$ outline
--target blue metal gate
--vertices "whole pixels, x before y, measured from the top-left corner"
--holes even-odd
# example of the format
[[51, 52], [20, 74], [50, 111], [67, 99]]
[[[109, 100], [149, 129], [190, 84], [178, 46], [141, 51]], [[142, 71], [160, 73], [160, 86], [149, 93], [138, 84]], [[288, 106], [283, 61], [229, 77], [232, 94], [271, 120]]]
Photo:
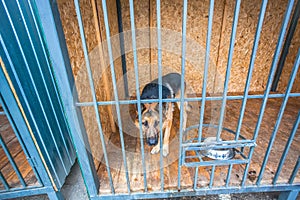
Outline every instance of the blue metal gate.
[[[75, 161], [76, 155], [74, 151], [69, 133], [69, 128], [64, 113], [56, 83], [51, 68], [51, 63], [43, 39], [43, 34], [40, 28], [38, 15], [34, 1], [2, 1], [0, 4], [1, 25], [0, 32], [0, 104], [2, 109], [1, 114], [5, 115], [9, 121], [1, 120], [1, 126], [6, 127], [10, 124], [12, 128], [2, 132], [0, 137], [1, 147], [1, 166], [0, 180], [1, 184], [0, 195], [0, 199], [13, 198], [23, 196], [43, 194], [48, 194], [50, 199], [63, 199], [60, 190]], [[13, 143], [7, 137], [15, 136]]]
[[[241, 0], [236, 0], [232, 25], [226, 72], [223, 91], [219, 96], [207, 96], [206, 86], [209, 68], [211, 64], [209, 61], [212, 29], [213, 23], [214, 6], [217, 2], [210, 0], [206, 40], [205, 59], [203, 74], [202, 94], [193, 98], [184, 96], [185, 88], [184, 84], [186, 71], [186, 45], [187, 35], [186, 31], [188, 4], [187, 0], [183, 1], [182, 17], [181, 60], [181, 66], [180, 70], [181, 78], [180, 98], [162, 99], [162, 81], [161, 14], [160, 0], [156, 1], [157, 27], [158, 82], [160, 86], [160, 99], [147, 99], [141, 100], [140, 96], [139, 73], [139, 68], [137, 55], [134, 4], [133, 0], [129, 0], [132, 46], [133, 50], [136, 100], [120, 100], [119, 95], [111, 39], [110, 27], [107, 10], [107, 2], [102, 0], [102, 5], [104, 24], [107, 41], [107, 55], [109, 59], [114, 100], [108, 101], [97, 101], [95, 87], [84, 31], [79, 1], [75, 0], [75, 6], [82, 42], [85, 61], [92, 97], [92, 102], [79, 102], [69, 61], [60, 20], [56, 4], [36, 2], [38, 10], [41, 16], [41, 22], [50, 56], [52, 60], [54, 72], [57, 76], [57, 82], [62, 91], [61, 95], [64, 105], [84, 178], [89, 195], [91, 199], [118, 198], [161, 198], [181, 196], [232, 193], [278, 191], [282, 191], [280, 198], [295, 199], [300, 189], [300, 184], [294, 179], [299, 177], [298, 173], [300, 165], [300, 155], [294, 155], [294, 165], [287, 182], [278, 184], [278, 179], [281, 173], [292, 144], [299, 129], [300, 116], [299, 103], [293, 108], [294, 120], [289, 135], [277, 166], [270, 183], [261, 183], [271, 154], [272, 149], [276, 148], [274, 144], [288, 101], [293, 98], [299, 101], [300, 92], [292, 92], [293, 83], [297, 77], [300, 61], [300, 50], [298, 46], [298, 53], [293, 66], [286, 89], [284, 93], [271, 93], [271, 86], [278, 83], [280, 75], [274, 80], [277, 66], [282, 51], [289, 47], [283, 44], [287, 34], [286, 42], [293, 36], [286, 32], [294, 7], [296, 7], [289, 27], [298, 26], [299, 0], [296, 6], [293, 0], [289, 1], [286, 9], [269, 73], [267, 82], [263, 94], [250, 94], [250, 85], [265, 14], [268, 1], [263, 0], [261, 6], [256, 28], [251, 57], [247, 72], [247, 77], [242, 95], [232, 95], [228, 93], [228, 89], [237, 29]], [[162, 121], [162, 104], [168, 102], [178, 102], [182, 109], [186, 102], [199, 102], [200, 106], [198, 123], [183, 130], [183, 119], [184, 113], [181, 108], [179, 116], [179, 127], [177, 165], [175, 176], [177, 181], [175, 188], [165, 188], [164, 160], [162, 151], [159, 153], [159, 181], [153, 183], [159, 185], [159, 189], [155, 190], [151, 189], [148, 178], [150, 173], [147, 169], [146, 164], [150, 158], [145, 156], [144, 138], [142, 133], [141, 110], [138, 109], [139, 126], [140, 156], [139, 164], [142, 181], [142, 189], [138, 191], [133, 191], [132, 181], [129, 174], [129, 166], [132, 160], [128, 159], [121, 115], [121, 105], [135, 105], [139, 108], [142, 103], [159, 103], [160, 121]], [[100, 113], [97, 107], [113, 105], [115, 109], [120, 141], [122, 163], [120, 165], [124, 170], [124, 182], [114, 182], [110, 165], [110, 159], [115, 159], [108, 156], [108, 151], [104, 136]], [[258, 139], [263, 119], [265, 115], [267, 104], [270, 99], [281, 99], [282, 101], [272, 130], [267, 130], [270, 136], [265, 145], [265, 152], [258, 172], [249, 170], [256, 146], [262, 145]], [[103, 179], [98, 177], [81, 112], [82, 107], [92, 107], [95, 113], [103, 154], [103, 161], [105, 166], [100, 173], [105, 174]], [[253, 99], [257, 99], [260, 107], [257, 117], [257, 121], [252, 133], [251, 137], [243, 137], [242, 124], [245, 117], [247, 102]], [[224, 127], [225, 112], [228, 101], [240, 100], [241, 104], [237, 125], [233, 128]], [[208, 102], [221, 102], [218, 124], [208, 124], [204, 123], [205, 108]], [[214, 186], [215, 170], [221, 166], [228, 168], [223, 185], [219, 186]], [[217, 159], [219, 154], [204, 155], [200, 152], [215, 152], [219, 150], [226, 152], [234, 151], [237, 157], [230, 159]], [[235, 166], [243, 166], [242, 177], [237, 185], [231, 184], [232, 172]], [[183, 173], [186, 169], [194, 171], [192, 185], [186, 187], [182, 186]], [[206, 128], [216, 129], [215, 141], [208, 145], [203, 135]], [[202, 175], [201, 168], [210, 167], [208, 185], [204, 186], [197, 184]], [[100, 193], [104, 181], [108, 182], [109, 193]], [[221, 140], [224, 131], [234, 136], [231, 140]], [[196, 129], [197, 137], [186, 139], [189, 131]], [[125, 184], [126, 192], [117, 191], [118, 184]], [[251, 179], [254, 173], [254, 184], [246, 184], [247, 179]], [[160, 131], [160, 149], [162, 149], [162, 131]], [[205, 159], [207, 155], [216, 159]]]

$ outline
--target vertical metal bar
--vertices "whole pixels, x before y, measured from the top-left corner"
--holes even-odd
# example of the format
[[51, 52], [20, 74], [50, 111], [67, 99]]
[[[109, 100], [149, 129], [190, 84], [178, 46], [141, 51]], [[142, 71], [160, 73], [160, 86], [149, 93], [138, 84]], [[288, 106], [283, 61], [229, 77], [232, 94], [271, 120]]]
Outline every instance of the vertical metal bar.
[[186, 35], [187, 15], [187, 11], [188, 1], [186, 0], [183, 1], [182, 29], [182, 45], [181, 52], [182, 56], [181, 63], [181, 82], [180, 101], [180, 125], [179, 134], [180, 132], [179, 139], [179, 146], [178, 173], [178, 185], [177, 183], [178, 190], [180, 190], [181, 184], [181, 175], [182, 155], [182, 143], [183, 131], [186, 131], [184, 130], [183, 129], [183, 119], [184, 99], [184, 92], [185, 88], [184, 87], [185, 71], [185, 67], [186, 47]]
[[300, 166], [300, 156], [299, 156], [296, 164], [291, 175], [289, 179], [289, 184], [292, 184], [299, 170]]
[[62, 156], [57, 145], [55, 138], [48, 119], [46, 115], [44, 107], [41, 105], [43, 105], [35, 83], [31, 73], [29, 65], [23, 49], [24, 47], [21, 45], [19, 37], [17, 33], [13, 22], [11, 18], [10, 14], [6, 5], [4, 1], [3, 4], [3, 5], [10, 23], [19, 48], [21, 52], [22, 57], [24, 61], [26, 69], [28, 72], [35, 93], [39, 104], [41, 108], [42, 112], [43, 115], [48, 128], [55, 147], [64, 170], [67, 175], [67, 170], [64, 165], [63, 162]]
[[[6, 116], [9, 121], [12, 128], [16, 136], [17, 137], [20, 144], [24, 153], [27, 157], [28, 158], [30, 158], [30, 156], [28, 152], [26, 147], [25, 146], [23, 141], [19, 134], [19, 133], [11, 116], [9, 112], [8, 111], [7, 107], [3, 100], [1, 93], [0, 95], [0, 105], [2, 105], [2, 107], [7, 114]], [[42, 186], [43, 184], [38, 173], [37, 172], [36, 168], [32, 166], [31, 166], [34, 173], [38, 181]]]
[[2, 148], [6, 155], [14, 170], [18, 177], [20, 182], [23, 186], [24, 187], [26, 187], [26, 183], [23, 178], [23, 177], [18, 168], [18, 167], [15, 162], [13, 157], [11, 155], [5, 143], [2, 138], [1, 133], [0, 135], [0, 144], [2, 147]]
[[209, 188], [212, 188], [214, 179], [215, 167], [215, 165], [213, 165], [211, 171], [210, 179]]
[[[156, 6], [157, 12], [157, 32], [158, 58], [158, 75], [159, 95], [159, 118], [160, 124], [159, 122], [160, 129], [160, 133], [159, 137], [160, 143], [160, 171], [161, 187], [161, 191], [165, 190], [164, 189], [164, 180], [163, 161], [163, 139], [162, 120], [162, 75], [162, 58], [161, 39], [161, 4], [160, 0], [157, 0]], [[153, 3], [151, 2], [150, 2], [151, 4]]]
[[[52, 68], [55, 73], [55, 81], [57, 84], [58, 89], [64, 111], [72, 139], [71, 141], [76, 149], [76, 153], [80, 167], [88, 193], [91, 198], [98, 195], [100, 182], [99, 181], [95, 167], [93, 157], [91, 153], [91, 149], [85, 127], [84, 125], [82, 113], [80, 107], [75, 106], [78, 102], [78, 95], [72, 70], [68, 54], [67, 47], [57, 5], [55, 2], [45, 1], [35, 1], [31, 0], [33, 9], [36, 13], [35, 17], [40, 28], [41, 34], [47, 50], [47, 55], [51, 61]], [[48, 181], [46, 176], [41, 176], [44, 183]], [[43, 174], [45, 172], [39, 168], [39, 173]]]
[[123, 22], [122, 24], [122, 9], [120, 0], [116, 0], [117, 11], [118, 23], [119, 38], [120, 42], [120, 49], [121, 53], [122, 67], [123, 75], [124, 85], [125, 97], [128, 98], [129, 96], [128, 87], [127, 70], [126, 61], [126, 57], [124, 43]]
[[[17, 74], [13, 66], [14, 66], [11, 59], [5, 44], [1, 35], [0, 36], [0, 42], [2, 46], [10, 66], [13, 74], [16, 80], [18, 86], [20, 90], [22, 96], [25, 97], [26, 97], [23, 89]], [[24, 118], [24, 114], [22, 110], [22, 116], [24, 119], [31, 135], [32, 137], [33, 135], [31, 134], [33, 133], [30, 127], [26, 118]], [[46, 165], [46, 170], [54, 187], [56, 187], [56, 186], [53, 179], [47, 166]], [[13, 90], [15, 90], [14, 89], [11, 82], [6, 75], [5, 75], [10, 85], [10, 89]], [[49, 154], [47, 150], [45, 153], [47, 158], [50, 160], [52, 160], [51, 159]], [[30, 107], [27, 99], [25, 98], [24, 99], [25, 103], [28, 108]], [[31, 118], [34, 119], [31, 109], [28, 110]], [[7, 71], [4, 65], [2, 67], [4, 73], [7, 73]], [[36, 146], [37, 150], [38, 148], [39, 156], [41, 156], [41, 152], [40, 148]], [[41, 140], [42, 145], [46, 150], [46, 148], [45, 144], [43, 140]], [[55, 174], [54, 174], [57, 180], [59, 180], [58, 174], [55, 171]], [[37, 124], [35, 120], [33, 120], [34, 126], [36, 128], [37, 128]], [[53, 163], [51, 162], [50, 161], [50, 166], [54, 169]], [[37, 133], [40, 138], [41, 138], [41, 133], [38, 131]], [[45, 165], [45, 160], [42, 156], [42, 161]], [[19, 101], [19, 99], [16, 99], [18, 103], [18, 106], [20, 106]], [[14, 31], [14, 34], [16, 34], [14, 27], [12, 27]], [[36, 139], [33, 137], [33, 141], [34, 140]], [[35, 140], [35, 144], [36, 145], [37, 144]], [[17, 97], [15, 96], [14, 96], [15, 98]]]
[[242, 101], [242, 105], [240, 111], [240, 115], [238, 120], [238, 124], [237, 126], [235, 140], [238, 140], [240, 133], [241, 128], [247, 102], [250, 85], [251, 80], [257, 51], [259, 43], [260, 36], [264, 19], [266, 9], [268, 1], [269, 0], [263, 0], [262, 4], [261, 5], [260, 11], [257, 28], [256, 27], [256, 32], [253, 46], [252, 51], [250, 62], [248, 70], [247, 78], [244, 90], [244, 96]]
[[[269, 0], [263, 0], [262, 4], [261, 5], [260, 11], [257, 28], [256, 27], [256, 32], [254, 41], [252, 49], [251, 57], [249, 65], [248, 71], [244, 92], [240, 113], [236, 130], [235, 140], [239, 139], [240, 132], [242, 125], [244, 115], [249, 92], [251, 79], [255, 61], [257, 51], [259, 43], [260, 36], [264, 19], [266, 9], [268, 1]], [[230, 164], [230, 166], [228, 170], [228, 175], [230, 178], [230, 174], [232, 169], [232, 164]], [[227, 178], [226, 183], [226, 187], [228, 187], [229, 181]], [[244, 176], [242, 177], [246, 177], [246, 171], [244, 171]]]
[[287, 33], [286, 39], [281, 54], [276, 71], [274, 79], [272, 84], [271, 91], [275, 92], [277, 88], [278, 83], [282, 72], [287, 55], [289, 51], [289, 48], [297, 26], [300, 13], [300, 0], [298, 0], [296, 6], [294, 10], [294, 13], [291, 20], [288, 32]]
[[120, 111], [120, 105], [119, 101], [118, 94], [116, 79], [115, 71], [114, 66], [114, 62], [113, 58], [111, 42], [109, 25], [107, 9], [106, 4], [106, 0], [102, 0], [102, 4], [103, 10], [104, 20], [106, 32], [106, 34], [108, 49], [110, 63], [111, 71], [113, 86], [114, 93], [116, 104], [117, 120], [118, 118], [119, 131], [121, 143], [123, 160], [124, 163], [125, 173], [127, 184], [127, 188], [129, 194], [130, 192], [130, 183], [128, 173], [128, 169], [127, 165], [125, 149], [123, 133], [122, 128], [122, 123]]
[[0, 180], [4, 186], [6, 190], [9, 190], [10, 188], [5, 178], [1, 172], [0, 170]]
[[229, 81], [232, 62], [233, 53], [237, 27], [238, 21], [239, 12], [240, 8], [241, 0], [237, 0], [236, 2], [234, 16], [232, 27], [232, 30], [230, 44], [228, 58], [226, 72], [224, 85], [223, 94], [222, 104], [220, 112], [220, 117], [219, 121], [218, 130], [216, 138], [218, 142], [220, 141], [220, 137], [222, 129], [223, 124], [224, 116], [226, 105], [227, 95], [228, 85]]
[[108, 159], [103, 131], [102, 128], [100, 115], [97, 104], [96, 102], [97, 102], [94, 85], [92, 72], [91, 70], [87, 47], [84, 32], [84, 28], [83, 26], [81, 14], [80, 7], [78, 0], [74, 0], [76, 12], [77, 14], [77, 18], [79, 26], [82, 43], [84, 54], [89, 81], [91, 91], [93, 100], [93, 105], [95, 112], [98, 127], [100, 135], [101, 143], [103, 151], [106, 167], [109, 179], [110, 187], [113, 194], [115, 193], [113, 182], [110, 170]]
[[[27, 24], [26, 19], [25, 21], [24, 15], [22, 9], [18, 0], [17, 1], [18, 9], [19, 9], [26, 31], [28, 37], [34, 54], [34, 57], [37, 63], [41, 77], [42, 77], [43, 83], [45, 86], [46, 93], [49, 101], [50, 102], [50, 106], [53, 113], [56, 124], [59, 130], [60, 135], [64, 145], [65, 149], [66, 150], [68, 159], [69, 159], [70, 165], [73, 163], [68, 149], [66, 143], [65, 139], [62, 134], [63, 131], [62, 130], [59, 122], [57, 117], [57, 113], [53, 105], [52, 99], [49, 92], [45, 79], [44, 73], [42, 71], [42, 67], [38, 58], [37, 53], [32, 40]], [[63, 167], [66, 171], [66, 175], [67, 173], [68, 175], [66, 167], [64, 162], [62, 162]], [[46, 59], [47, 63], [47, 66], [50, 70], [50, 66], [48, 62], [48, 59]], [[52, 76], [51, 79], [53, 82]], [[56, 85], [53, 83], [52, 81], [53, 85]], [[54, 141], [55, 143], [55, 140]]]
[[287, 155], [290, 147], [292, 143], [298, 127], [300, 122], [300, 112], [299, 110], [297, 118], [295, 122], [290, 135], [284, 150], [277, 169], [275, 174], [273, 180], [272, 184], [276, 184], [277, 181], [281, 171]]
[[[106, 98], [105, 99], [106, 101], [111, 100], [111, 95], [109, 87], [109, 82], [107, 74], [105, 70], [106, 70], [106, 65], [104, 60], [103, 49], [102, 40], [103, 40], [100, 28], [101, 24], [100, 21], [99, 17], [100, 18], [96, 0], [91, 0], [92, 7], [93, 11], [93, 15], [96, 33], [98, 43], [99, 51], [100, 67], [102, 71], [102, 76], [104, 89]], [[113, 133], [115, 133], [117, 129], [115, 124], [114, 117], [112, 111], [112, 106], [107, 106], [107, 110], [109, 117], [110, 122], [109, 122]], [[124, 79], [124, 83], [126, 86], [127, 82], [127, 74], [126, 77], [126, 83]], [[120, 34], [120, 39], [121, 41], [121, 36], [123, 40], [123, 38]], [[128, 95], [128, 91], [126, 94], [126, 98]]]
[[[202, 88], [202, 97], [200, 113], [199, 125], [198, 132], [198, 142], [200, 143], [202, 139], [202, 133], [204, 116], [206, 97], [207, 76], [208, 72], [210, 55], [210, 51], [211, 37], [213, 21], [214, 7], [214, 0], [210, 0], [208, 19], [208, 26], [206, 38], [206, 48], [205, 59], [204, 70]], [[196, 167], [196, 170], [194, 178], [194, 190], [196, 189], [198, 176], [198, 167]]]
[[277, 132], [279, 128], [281, 120], [283, 116], [286, 105], [289, 98], [289, 94], [292, 88], [294, 81], [296, 77], [297, 73], [300, 63], [300, 49], [299, 47], [297, 57], [293, 68], [291, 73], [289, 81], [281, 107], [279, 112], [278, 115], [274, 129], [271, 136], [265, 156], [263, 162], [256, 184], [259, 185], [262, 179], [262, 178], [271, 150], [276, 137]]
[[[53, 67], [53, 65], [51, 66], [49, 59], [49, 57], [46, 51], [46, 46], [45, 48], [44, 42], [42, 38], [42, 34], [39, 27], [36, 17], [34, 14], [35, 13], [32, 5], [30, 4], [33, 2], [29, 1], [28, 0], [28, 5], [30, 9], [31, 13], [33, 13], [32, 17], [34, 22], [35, 27], [38, 34], [39, 40], [42, 47], [42, 50], [46, 61], [48, 65], [49, 66]], [[53, 85], [57, 86], [56, 82], [54, 81], [55, 79], [52, 73], [50, 73], [51, 77], [52, 82], [53, 80]], [[76, 151], [71, 151], [73, 155], [69, 155], [70, 162], [72, 163], [71, 159], [73, 159], [70, 157], [76, 157], [75, 152]], [[54, 87], [55, 92], [57, 97], [60, 97], [60, 94], [57, 88], [58, 87]], [[60, 108], [63, 112], [64, 108], [61, 102], [59, 102], [59, 103]], [[68, 122], [64, 116], [65, 125], [66, 124], [68, 125]], [[67, 126], [68, 130], [70, 128]], [[72, 145], [71, 149], [73, 147]], [[66, 149], [68, 150], [67, 147]], [[70, 129], [69, 131], [71, 131]], [[70, 152], [68, 153], [70, 154]], [[52, 61], [53, 63], [53, 60]]]
[[[271, 87], [272, 80], [274, 76], [276, 64], [278, 60], [279, 55], [282, 45], [286, 30], [286, 28], [288, 24], [292, 9], [293, 8], [294, 0], [289, 0], [287, 8], [283, 22], [281, 29], [276, 47], [275, 53], [273, 57], [273, 59], [270, 70], [265, 92], [264, 95], [263, 100], [258, 119], [255, 129], [253, 137], [253, 140], [257, 140], [258, 134], [263, 117], [266, 105], [269, 95]], [[247, 177], [246, 175], [248, 172], [250, 164], [250, 162], [248, 162], [245, 168], [244, 175], [242, 181], [242, 188], [244, 185]], [[249, 156], [249, 160], [251, 160], [254, 150], [253, 146], [250, 149]]]
[[[138, 110], [139, 129], [140, 137], [141, 152], [142, 160], [143, 173], [144, 183], [144, 191], [147, 192], [147, 179], [146, 166], [144, 152], [143, 132], [142, 129], [142, 115], [140, 98], [139, 79], [138, 60], [137, 56], [136, 39], [135, 27], [134, 16], [134, 5], [133, 0], [131, 0], [129, 1], [130, 7], [130, 15], [132, 42], [133, 51], [134, 61], [135, 78], [136, 84], [136, 93], [138, 104], [137, 108]], [[118, 1], [120, 0], [116, 0]]]
[[232, 169], [233, 165], [231, 164], [230, 163], [229, 167], [226, 180], [226, 187], [230, 186], [229, 185], [231, 174]]

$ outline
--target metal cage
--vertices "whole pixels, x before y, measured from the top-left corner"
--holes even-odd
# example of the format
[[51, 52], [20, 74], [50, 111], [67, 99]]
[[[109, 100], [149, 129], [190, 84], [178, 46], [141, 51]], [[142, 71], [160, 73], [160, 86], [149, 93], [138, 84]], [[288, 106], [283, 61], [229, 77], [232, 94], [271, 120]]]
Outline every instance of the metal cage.
[[[56, 80], [64, 106], [81, 169], [90, 199], [123, 198], [160, 198], [199, 195], [253, 192], [282, 191], [280, 198], [285, 199], [295, 199], [299, 191], [299, 182], [295, 181], [300, 167], [300, 156], [296, 155], [295, 165], [286, 183], [278, 183], [278, 178], [283, 168], [287, 155], [299, 129], [300, 115], [299, 107], [292, 111], [297, 115], [292, 127], [276, 170], [270, 184], [261, 183], [263, 178], [278, 131], [289, 99], [300, 97], [300, 93], [292, 92], [294, 80], [299, 78], [297, 74], [300, 62], [300, 50], [298, 46], [298, 52], [286, 89], [284, 93], [270, 92], [276, 90], [276, 86], [279, 80], [281, 68], [277, 65], [280, 59], [284, 61], [291, 37], [298, 22], [300, 1], [289, 0], [286, 9], [269, 73], [267, 82], [263, 94], [250, 94], [250, 84], [264, 19], [268, 2], [267, 0], [262, 1], [255, 34], [243, 95], [233, 95], [228, 93], [228, 88], [236, 37], [239, 14], [241, 7], [241, 0], [237, 0], [235, 4], [225, 78], [223, 92], [218, 96], [207, 96], [206, 85], [210, 63], [209, 57], [210, 52], [214, 11], [214, 6], [217, 2], [210, 0], [209, 7], [202, 89], [201, 95], [194, 97], [184, 97], [184, 85], [186, 70], [186, 44], [187, 36], [186, 27], [187, 23], [188, 1], [183, 1], [182, 15], [181, 64], [180, 72], [181, 76], [181, 93], [180, 98], [170, 99], [162, 99], [162, 90], [160, 86], [160, 99], [140, 100], [139, 69], [136, 42], [135, 13], [133, 0], [129, 0], [131, 35], [134, 63], [136, 100], [123, 100], [119, 98], [119, 94], [114, 63], [109, 20], [107, 2], [102, 0], [103, 19], [107, 43], [107, 47], [114, 100], [106, 101], [98, 101], [88, 52], [79, 0], [74, 0], [75, 6], [82, 43], [86, 68], [93, 101], [87, 102], [80, 102], [77, 93], [73, 74], [72, 74], [58, 9], [56, 3], [36, 1], [36, 6], [40, 16], [40, 22], [43, 29], [44, 37], [51, 58]], [[198, 123], [183, 130], [183, 110], [179, 112], [179, 127], [177, 165], [176, 177], [177, 181], [175, 189], [165, 189], [164, 158], [161, 150], [159, 156], [159, 181], [155, 183], [159, 185], [159, 189], [155, 190], [150, 189], [148, 180], [149, 172], [146, 165], [144, 141], [141, 129], [141, 110], [137, 109], [140, 129], [137, 137], [140, 142], [141, 170], [142, 182], [142, 189], [138, 191], [133, 191], [128, 168], [128, 160], [121, 116], [121, 105], [138, 105], [138, 109], [142, 103], [159, 102], [160, 121], [162, 118], [162, 104], [166, 102], [179, 102], [181, 109], [185, 102], [199, 102], [200, 106]], [[101, 118], [98, 107], [111, 105], [115, 107], [122, 159], [121, 165], [124, 169], [125, 186], [126, 192], [118, 192], [115, 187], [121, 183], [115, 182], [111, 174], [110, 161], [107, 150]], [[255, 149], [259, 145], [257, 140], [261, 129], [261, 125], [266, 112], [267, 103], [269, 99], [282, 99], [275, 124], [270, 131], [270, 137], [266, 146], [259, 172], [254, 183], [250, 185], [245, 183], [249, 176], [249, 170]], [[110, 193], [100, 193], [102, 180], [98, 177], [81, 111], [85, 107], [91, 107], [94, 111], [102, 147], [104, 164], [103, 173], [105, 173]], [[246, 109], [247, 101], [258, 98], [261, 102], [257, 120], [253, 133], [250, 138], [244, 137], [241, 131]], [[241, 104], [237, 125], [232, 130], [224, 126], [226, 106], [231, 100], [239, 100]], [[161, 4], [159, 0], [156, 3], [157, 22], [156, 27], [157, 32], [158, 82], [162, 86], [162, 79]], [[238, 157], [227, 160], [209, 160], [203, 159], [203, 155], [198, 152], [219, 149], [228, 150], [233, 148]], [[218, 124], [204, 124], [205, 107], [207, 102], [221, 102], [219, 114]], [[215, 170], [221, 166], [228, 167], [223, 186], [214, 186]], [[244, 165], [241, 182], [237, 185], [230, 184], [233, 167], [239, 165]], [[216, 140], [211, 146], [203, 141], [203, 131], [207, 126], [216, 130]], [[192, 183], [189, 187], [182, 187], [182, 171], [185, 167], [194, 171]], [[201, 174], [200, 167], [210, 167], [208, 185], [200, 187], [197, 183]], [[234, 136], [232, 140], [221, 140], [221, 134], [224, 130]], [[187, 132], [193, 129], [197, 129], [197, 137], [186, 139]], [[162, 149], [162, 131], [160, 131], [160, 149]], [[119, 23], [119, 31], [123, 29]]]

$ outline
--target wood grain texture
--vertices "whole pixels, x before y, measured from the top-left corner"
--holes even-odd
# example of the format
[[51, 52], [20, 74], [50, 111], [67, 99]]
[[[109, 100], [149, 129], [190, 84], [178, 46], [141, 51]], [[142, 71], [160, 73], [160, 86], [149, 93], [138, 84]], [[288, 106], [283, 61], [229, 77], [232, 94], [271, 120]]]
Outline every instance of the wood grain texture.
[[[27, 185], [37, 185], [39, 184], [31, 167], [27, 160], [26, 155], [25, 155], [17, 138], [10, 125], [9, 121], [5, 115], [0, 115], [0, 133], [6, 145], [8, 150], [13, 158], [24, 180]], [[8, 159], [8, 158], [4, 152], [2, 145], [0, 148], [0, 169], [7, 182], [11, 188], [17, 188], [22, 186], [17, 175]], [[5, 190], [4, 185], [0, 182], [0, 190]]]

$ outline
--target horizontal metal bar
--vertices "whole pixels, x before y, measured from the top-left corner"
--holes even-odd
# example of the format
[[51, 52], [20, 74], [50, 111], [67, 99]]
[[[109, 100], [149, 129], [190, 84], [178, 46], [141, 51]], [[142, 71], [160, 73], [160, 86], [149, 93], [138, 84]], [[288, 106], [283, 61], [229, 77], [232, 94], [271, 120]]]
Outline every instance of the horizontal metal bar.
[[[237, 145], [240, 147], [245, 146], [256, 146], [256, 144], [254, 140], [230, 140], [226, 141], [222, 141], [216, 142], [206, 143], [200, 142], [202, 143], [184, 143], [183, 142], [182, 147], [190, 148], [197, 147], [205, 146], [203, 147], [210, 145], [220, 145], [220, 149], [221, 147], [221, 145]], [[234, 146], [236, 147], [238, 146]]]
[[1, 110], [0, 115], [5, 115], [5, 113], [6, 112], [2, 111]]
[[210, 145], [203, 143], [205, 144], [201, 143], [203, 144], [198, 144], [202, 146], [194, 146], [192, 147], [188, 146], [184, 148], [185, 151], [189, 151], [206, 150], [223, 149], [237, 148], [242, 147], [249, 147], [256, 146], [256, 144], [254, 143], [247, 143], [233, 144], [235, 143], [231, 144], [222, 144], [214, 145], [208, 144]]
[[0, 191], [0, 199], [8, 199], [20, 197], [29, 196], [33, 195], [46, 194], [49, 192], [54, 191], [52, 187], [45, 187], [27, 186], [29, 187], [21, 188], [12, 188], [7, 191]]
[[186, 167], [209, 166], [217, 165], [218, 166], [222, 166], [232, 164], [244, 164], [249, 162], [249, 160], [248, 159], [242, 160], [238, 159], [240, 160], [231, 159], [233, 160], [215, 160], [211, 161], [195, 162], [185, 162], [181, 165], [187, 166]]
[[[118, 103], [122, 105], [123, 104], [136, 104], [139, 102], [136, 100], [119, 100], [118, 102], [116, 101], [98, 101], [96, 105], [101, 106], [114, 105]], [[93, 106], [93, 102], [78, 102], [74, 105], [80, 107], [89, 106]], [[184, 101], [189, 102], [201, 101], [204, 99], [201, 97], [194, 97], [192, 98], [184, 98]], [[236, 96], [226, 96], [227, 100], [239, 100], [244, 98], [244, 96], [242, 95], [238, 95]], [[218, 101], [222, 100], [223, 96], [217, 96], [215, 97], [206, 97], [205, 100], [208, 101]], [[169, 102], [179, 102], [180, 100], [179, 98], [175, 98], [169, 99], [171, 98], [162, 99], [162, 103]], [[145, 99], [140, 101], [142, 102], [140, 103], [150, 103], [159, 102], [159, 99]], [[260, 99], [264, 97], [263, 93], [260, 95], [250, 95], [246, 97], [249, 99]], [[268, 99], [273, 98], [282, 98], [286, 95], [284, 94], [270, 94]], [[290, 92], [289, 97], [300, 97], [300, 93], [291, 93]]]
[[258, 187], [256, 186], [248, 186], [244, 188], [242, 188], [238, 186], [232, 186], [227, 188], [225, 187], [213, 187], [209, 190], [208, 187], [204, 187], [198, 188], [195, 190], [182, 189], [179, 193], [178, 190], [169, 190], [166, 192], [158, 191], [154, 192], [140, 193], [131, 193], [130, 195], [122, 193], [117, 194], [113, 195], [106, 194], [92, 198], [93, 200], [100, 199], [106, 200], [119, 198], [122, 199], [134, 199], [159, 198], [170, 198], [188, 196], [198, 196], [211, 195], [223, 193], [228, 193], [232, 194], [237, 193], [243, 193], [250, 192], [254, 193], [259, 192], [265, 192], [282, 191], [299, 190], [299, 184], [295, 184], [291, 185], [287, 184], [283, 184], [279, 185], [267, 185]]

